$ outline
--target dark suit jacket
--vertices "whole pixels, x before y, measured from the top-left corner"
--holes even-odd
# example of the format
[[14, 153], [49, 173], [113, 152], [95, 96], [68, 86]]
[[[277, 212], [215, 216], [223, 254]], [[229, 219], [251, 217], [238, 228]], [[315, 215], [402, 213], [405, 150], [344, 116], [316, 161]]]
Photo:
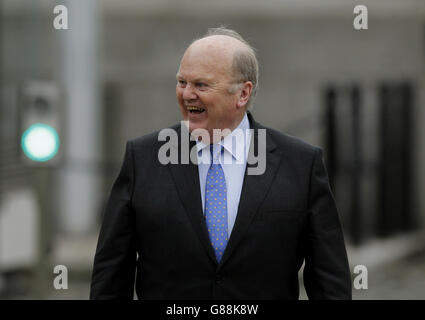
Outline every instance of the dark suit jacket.
[[[299, 299], [298, 271], [305, 260], [304, 283], [309, 299], [351, 299], [351, 279], [340, 221], [322, 160], [322, 151], [295, 138], [267, 128], [267, 160], [265, 173], [261, 175], [245, 175], [236, 221], [222, 260], [217, 264], [204, 219], [197, 166], [193, 164], [159, 164], [158, 151], [163, 142], [158, 142], [158, 132], [128, 142], [122, 167], [118, 177], [115, 182], [105, 211], [94, 262], [90, 299], [132, 299], [136, 280], [136, 293], [140, 299]], [[249, 113], [249, 119], [254, 132], [252, 142], [257, 146], [257, 130], [264, 127], [255, 122]], [[178, 125], [176, 129], [181, 135]]]

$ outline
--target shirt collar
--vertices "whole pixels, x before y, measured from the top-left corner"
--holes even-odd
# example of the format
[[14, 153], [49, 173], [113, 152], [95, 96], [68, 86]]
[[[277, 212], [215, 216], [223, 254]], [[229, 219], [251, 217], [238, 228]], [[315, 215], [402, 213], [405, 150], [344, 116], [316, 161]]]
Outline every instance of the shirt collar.
[[[246, 140], [248, 138], [246, 133], [250, 128], [249, 122], [246, 112], [243, 118], [239, 124], [236, 129], [235, 129], [223, 139], [217, 143], [220, 145], [238, 161], [243, 161], [247, 155]], [[198, 154], [199, 155], [204, 148], [209, 148], [210, 146], [201, 141], [197, 141], [196, 143]], [[235, 145], [241, 146], [242, 145], [244, 146], [243, 151], [244, 149], [245, 153], [237, 152], [236, 151]], [[244, 134], [236, 133], [238, 131]], [[233, 144], [234, 141], [237, 144]]]

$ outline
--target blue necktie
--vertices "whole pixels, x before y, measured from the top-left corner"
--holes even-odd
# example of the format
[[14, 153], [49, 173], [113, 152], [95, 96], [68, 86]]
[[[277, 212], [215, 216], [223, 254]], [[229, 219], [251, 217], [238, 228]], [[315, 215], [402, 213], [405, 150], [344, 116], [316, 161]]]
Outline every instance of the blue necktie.
[[211, 164], [207, 175], [205, 191], [205, 215], [206, 223], [210, 239], [218, 262], [220, 262], [227, 244], [228, 239], [227, 204], [227, 194], [225, 176], [222, 167], [219, 163], [214, 163], [213, 158], [213, 143], [210, 147], [211, 155]]

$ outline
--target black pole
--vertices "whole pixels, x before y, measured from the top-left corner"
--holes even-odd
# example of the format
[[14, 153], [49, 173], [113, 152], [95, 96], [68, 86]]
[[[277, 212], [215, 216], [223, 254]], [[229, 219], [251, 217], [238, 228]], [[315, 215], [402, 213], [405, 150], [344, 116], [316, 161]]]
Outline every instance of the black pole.
[[376, 231], [379, 236], [385, 236], [390, 233], [389, 226], [386, 197], [387, 193], [387, 167], [386, 160], [388, 156], [388, 147], [387, 145], [388, 141], [387, 137], [388, 131], [388, 124], [390, 96], [389, 98], [390, 91], [388, 85], [382, 84], [379, 89], [380, 118], [379, 131], [379, 143], [380, 147], [379, 162], [379, 179], [378, 204], [376, 222]]
[[412, 88], [407, 82], [400, 85], [402, 109], [402, 142], [401, 146], [402, 156], [401, 163], [402, 179], [402, 208], [403, 208], [401, 220], [401, 227], [403, 231], [407, 231], [413, 228], [414, 224], [411, 205], [411, 170], [410, 172], [411, 164], [411, 155], [412, 137], [411, 133], [412, 129], [411, 124], [411, 111], [413, 100], [413, 95]]
[[332, 87], [330, 87], [325, 90], [324, 96], [325, 114], [325, 124], [326, 132], [325, 136], [326, 154], [326, 166], [328, 170], [330, 185], [333, 192], [334, 190], [334, 180], [337, 174], [338, 169], [337, 165], [336, 144], [336, 121], [335, 117], [336, 101], [336, 90]]
[[361, 132], [360, 128], [361, 108], [361, 96], [359, 86], [353, 86], [350, 93], [351, 107], [352, 125], [351, 140], [352, 148], [350, 172], [351, 190], [350, 226], [351, 236], [353, 244], [357, 245], [361, 243], [363, 237], [361, 228], [362, 224], [361, 199], [361, 161], [362, 157], [361, 150]]

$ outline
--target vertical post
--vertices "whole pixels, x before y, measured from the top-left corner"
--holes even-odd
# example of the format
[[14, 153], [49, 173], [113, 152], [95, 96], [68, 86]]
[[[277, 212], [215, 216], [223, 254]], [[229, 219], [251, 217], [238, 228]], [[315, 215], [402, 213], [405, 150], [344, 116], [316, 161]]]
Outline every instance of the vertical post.
[[[0, 0], [0, 141], [3, 143], [0, 143], [0, 166], [3, 166], [3, 150], [4, 133], [2, 125], [5, 118], [3, 114], [4, 110], [3, 106], [4, 102], [3, 71], [3, 25], [4, 21], [3, 12], [3, 2], [4, 1]], [[2, 272], [0, 272], [0, 296], [2, 295], [5, 285], [5, 281], [3, 278]], [[3, 180], [2, 182], [0, 178], [0, 208], [2, 205]]]
[[356, 245], [360, 244], [362, 237], [362, 232], [361, 228], [362, 224], [361, 195], [361, 172], [362, 174], [361, 161], [362, 157], [361, 150], [361, 131], [360, 127], [361, 105], [360, 89], [356, 86], [353, 86], [350, 93], [352, 122], [352, 131], [351, 135], [352, 153], [351, 158], [352, 164], [350, 169], [351, 181], [351, 202], [350, 215], [351, 219], [350, 224], [352, 241]]
[[411, 131], [412, 131], [411, 124], [411, 114], [413, 95], [411, 86], [407, 83], [402, 83], [400, 87], [402, 114], [401, 122], [402, 120], [402, 137], [401, 142], [402, 162], [401, 166], [402, 176], [402, 186], [401, 190], [402, 194], [402, 200], [401, 225], [401, 229], [405, 231], [410, 230], [415, 225], [412, 217], [411, 198], [412, 191], [410, 187], [411, 185], [411, 174], [410, 170], [411, 164], [411, 146], [413, 145]]
[[338, 169], [337, 165], [336, 146], [336, 126], [335, 119], [336, 97], [335, 88], [331, 87], [326, 89], [324, 98], [325, 100], [325, 110], [326, 138], [327, 159], [327, 163], [326, 165], [328, 170], [330, 183], [332, 191], [334, 191], [334, 180], [337, 174]]
[[390, 100], [389, 93], [390, 93], [388, 85], [382, 84], [379, 89], [380, 111], [380, 140], [379, 183], [379, 198], [377, 212], [377, 221], [376, 226], [377, 234], [384, 237], [390, 233], [389, 226], [386, 197], [387, 193], [387, 167], [385, 159], [388, 157], [387, 152], [388, 148], [387, 143], [388, 141], [387, 136], [388, 130], [387, 125], [389, 113], [389, 104]]
[[103, 114], [99, 97], [98, 70], [99, 57], [98, 52], [98, 0], [67, 0], [64, 4], [68, 7], [68, 13], [69, 29], [56, 32], [62, 44], [61, 63], [60, 67], [61, 73], [60, 77], [66, 94], [65, 130], [64, 155], [64, 165], [61, 169], [60, 209], [61, 213], [59, 225], [62, 232], [71, 235], [84, 235], [89, 233], [95, 228], [96, 214], [99, 209], [99, 198], [101, 183], [97, 168], [101, 165], [103, 160], [102, 141], [102, 130]]
[[36, 191], [39, 211], [39, 229], [37, 251], [37, 262], [34, 275], [34, 292], [36, 299], [43, 299], [47, 297], [50, 281], [49, 282], [50, 266], [50, 251], [52, 238], [51, 227], [51, 218], [52, 210], [49, 192], [51, 189], [51, 167], [43, 166], [33, 168], [34, 187]]

